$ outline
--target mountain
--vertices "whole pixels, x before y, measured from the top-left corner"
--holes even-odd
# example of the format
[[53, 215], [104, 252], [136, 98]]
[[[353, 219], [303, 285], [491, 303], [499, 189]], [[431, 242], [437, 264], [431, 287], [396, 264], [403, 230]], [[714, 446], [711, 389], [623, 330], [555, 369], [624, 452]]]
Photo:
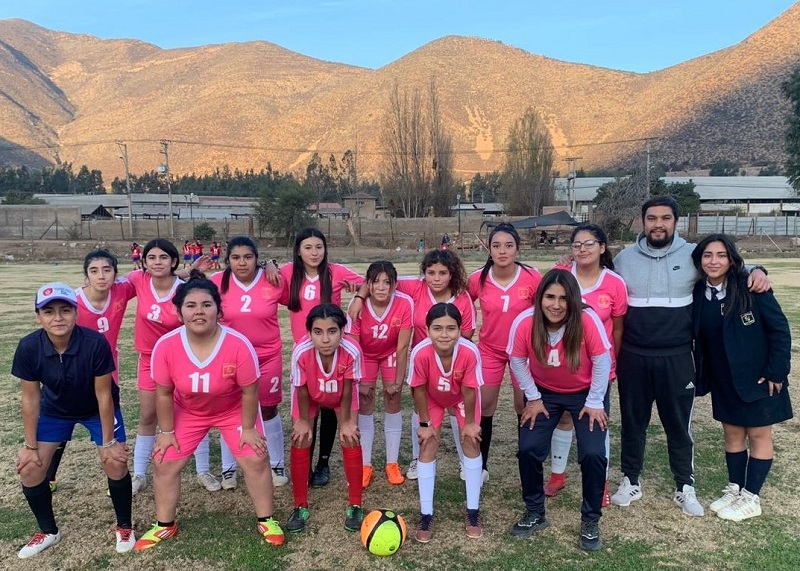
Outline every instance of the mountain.
[[36, 167], [60, 161], [102, 169], [107, 182], [124, 171], [115, 139], [127, 142], [132, 173], [155, 169], [163, 161], [158, 140], [170, 139], [170, 166], [173, 173], [208, 172], [227, 164], [232, 169], [262, 168], [269, 162], [280, 170], [302, 171], [314, 152], [341, 155], [348, 149], [357, 150], [360, 176], [378, 176], [383, 159], [381, 137], [391, 86], [426, 91], [432, 80], [436, 83], [443, 122], [453, 137], [456, 168], [461, 176], [502, 168], [507, 129], [528, 106], [537, 107], [550, 131], [559, 156], [578, 155], [580, 167], [595, 168], [640, 161], [650, 136], [653, 161], [696, 166], [724, 158], [744, 163], [783, 160], [783, 119], [790, 108], [780, 93], [780, 84], [800, 63], [800, 3], [737, 45], [656, 72], [639, 74], [553, 60], [490, 40], [454, 36], [438, 39], [379, 69], [372, 70], [310, 58], [263, 41], [166, 50], [136, 40], [106, 40], [44, 29], [24, 20], [0, 20], [0, 164], [25, 164]]

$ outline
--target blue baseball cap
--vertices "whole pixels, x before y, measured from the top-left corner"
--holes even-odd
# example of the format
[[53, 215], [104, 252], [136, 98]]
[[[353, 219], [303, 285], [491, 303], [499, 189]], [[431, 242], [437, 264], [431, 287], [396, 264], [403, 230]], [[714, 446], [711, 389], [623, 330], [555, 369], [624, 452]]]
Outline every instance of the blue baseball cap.
[[77, 298], [73, 288], [63, 283], [56, 282], [46, 284], [39, 288], [36, 296], [35, 309], [38, 310], [54, 301], [63, 301], [74, 307], [78, 307]]

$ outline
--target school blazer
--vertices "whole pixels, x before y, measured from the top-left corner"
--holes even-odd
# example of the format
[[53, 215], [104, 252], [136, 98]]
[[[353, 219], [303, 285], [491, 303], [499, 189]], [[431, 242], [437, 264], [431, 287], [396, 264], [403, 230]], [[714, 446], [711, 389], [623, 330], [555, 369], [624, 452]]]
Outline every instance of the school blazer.
[[[753, 402], [769, 396], [767, 383], [758, 384], [758, 380], [762, 378], [788, 386], [791, 356], [791, 336], [788, 322], [771, 290], [762, 294], [748, 292], [751, 300], [750, 311], [740, 314], [734, 311], [723, 317], [723, 341], [735, 389], [741, 399], [746, 402]], [[695, 341], [695, 358], [697, 374], [696, 395], [703, 396], [709, 392], [714, 379], [705, 378], [704, 365], [705, 360], [712, 357], [703, 353]], [[706, 289], [705, 280], [700, 280], [693, 289], [693, 321], [695, 340], [699, 333], [701, 309]], [[740, 278], [742, 288], [747, 291], [747, 277]]]

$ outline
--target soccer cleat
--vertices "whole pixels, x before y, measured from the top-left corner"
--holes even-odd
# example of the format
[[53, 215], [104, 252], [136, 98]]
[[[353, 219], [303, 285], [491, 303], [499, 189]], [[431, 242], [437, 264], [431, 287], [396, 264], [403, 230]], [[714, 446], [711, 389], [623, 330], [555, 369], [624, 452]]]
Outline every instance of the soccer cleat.
[[365, 489], [369, 487], [374, 476], [374, 470], [373, 466], [369, 465], [362, 465], [362, 488]]
[[55, 493], [58, 489], [58, 485], [57, 480], [53, 480], [49, 481], [49, 486], [51, 493]]
[[310, 510], [306, 507], [297, 506], [291, 513], [287, 522], [287, 529], [289, 532], [296, 533], [304, 531], [308, 520], [310, 516]]
[[132, 495], [134, 496], [136, 495], [147, 487], [147, 480], [146, 476], [142, 475], [138, 475], [134, 474], [132, 477]]
[[600, 550], [602, 547], [602, 541], [600, 537], [599, 524], [599, 520], [581, 521], [580, 546], [582, 550], [591, 552]]
[[199, 483], [205, 487], [207, 491], [212, 492], [219, 491], [222, 487], [220, 483], [211, 473], [207, 472], [197, 473], [197, 479]]
[[459, 460], [459, 476], [462, 481], [466, 481], [466, 475], [463, 463], [463, 461]]
[[361, 526], [365, 516], [364, 511], [359, 505], [352, 505], [347, 508], [344, 526], [345, 530], [353, 532], [360, 531]]
[[285, 539], [285, 535], [278, 522], [272, 516], [265, 521], [257, 521], [257, 527], [258, 533], [262, 536], [267, 543], [276, 546], [280, 546], [284, 544]]
[[487, 469], [483, 469], [482, 472], [482, 484], [485, 484], [489, 479], [489, 472]]
[[481, 538], [483, 534], [483, 523], [478, 509], [466, 509], [465, 522], [466, 534], [468, 538], [472, 538], [474, 539]]
[[421, 514], [415, 533], [415, 540], [420, 543], [426, 543], [430, 542], [433, 536], [433, 514]]
[[603, 497], [601, 503], [601, 508], [605, 508], [609, 507], [610, 503], [611, 503], [608, 488], [608, 481], [606, 480], [604, 487]]
[[762, 513], [759, 496], [752, 493], [743, 488], [738, 498], [730, 505], [717, 512], [717, 516], [723, 519], [737, 522], [754, 517], [760, 516]]
[[704, 515], [704, 508], [697, 500], [694, 487], [687, 484], [685, 484], [681, 491], [676, 490], [673, 498], [675, 503], [682, 508], [682, 513], [689, 516], [700, 517]]
[[740, 497], [740, 489], [738, 484], [732, 483], [728, 483], [723, 490], [723, 496], [711, 503], [709, 508], [712, 512], [717, 513], [735, 502]]
[[559, 473], [551, 473], [550, 477], [544, 486], [544, 494], [548, 497], [554, 497], [566, 486], [566, 477], [565, 473], [557, 474]]
[[284, 467], [280, 466], [271, 468], [272, 476], [273, 486], [278, 487], [284, 486], [289, 482], [289, 478], [286, 476]]
[[516, 523], [511, 526], [510, 531], [511, 535], [520, 538], [529, 538], [536, 532], [549, 528], [549, 524], [544, 516], [544, 515], [534, 513], [527, 510]]
[[22, 547], [18, 553], [18, 557], [22, 559], [32, 557], [53, 546], [60, 541], [60, 532], [53, 534], [47, 534], [40, 531], [37, 531], [32, 537], [26, 545]]
[[116, 542], [116, 552], [121, 553], [125, 553], [134, 549], [136, 542], [135, 534], [131, 528], [124, 528], [117, 526], [115, 530]]
[[178, 527], [177, 522], [173, 522], [173, 524], [169, 526], [161, 526], [157, 523], [140, 538], [135, 544], [134, 551], [141, 551], [152, 548], [162, 541], [174, 537], [178, 535]]
[[414, 458], [410, 463], [406, 473], [406, 478], [410, 480], [418, 480], [418, 459]]
[[401, 485], [404, 483], [405, 479], [401, 472], [400, 467], [398, 463], [388, 463], [385, 468], [385, 470], [388, 482], [392, 485]]
[[325, 486], [329, 483], [330, 479], [330, 471], [329, 466], [320, 466], [318, 465], [314, 471], [313, 475], [311, 479], [311, 486], [315, 488], [320, 488]]
[[611, 504], [621, 507], [626, 507], [630, 506], [631, 502], [636, 501], [642, 498], [642, 490], [640, 484], [632, 484], [627, 476], [624, 476], [620, 482], [618, 490], [610, 498]]
[[223, 471], [221, 477], [221, 485], [222, 489], [229, 490], [235, 490], [238, 484], [237, 477], [237, 471], [235, 468], [229, 470]]

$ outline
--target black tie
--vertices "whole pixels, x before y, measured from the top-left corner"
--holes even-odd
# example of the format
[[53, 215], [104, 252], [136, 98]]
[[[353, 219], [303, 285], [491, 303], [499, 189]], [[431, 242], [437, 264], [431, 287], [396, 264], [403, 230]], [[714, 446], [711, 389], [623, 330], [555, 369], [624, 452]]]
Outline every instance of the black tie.
[[711, 292], [711, 300], [716, 300], [719, 298], [717, 297], [720, 290], [714, 287], [712, 287], [710, 288]]

